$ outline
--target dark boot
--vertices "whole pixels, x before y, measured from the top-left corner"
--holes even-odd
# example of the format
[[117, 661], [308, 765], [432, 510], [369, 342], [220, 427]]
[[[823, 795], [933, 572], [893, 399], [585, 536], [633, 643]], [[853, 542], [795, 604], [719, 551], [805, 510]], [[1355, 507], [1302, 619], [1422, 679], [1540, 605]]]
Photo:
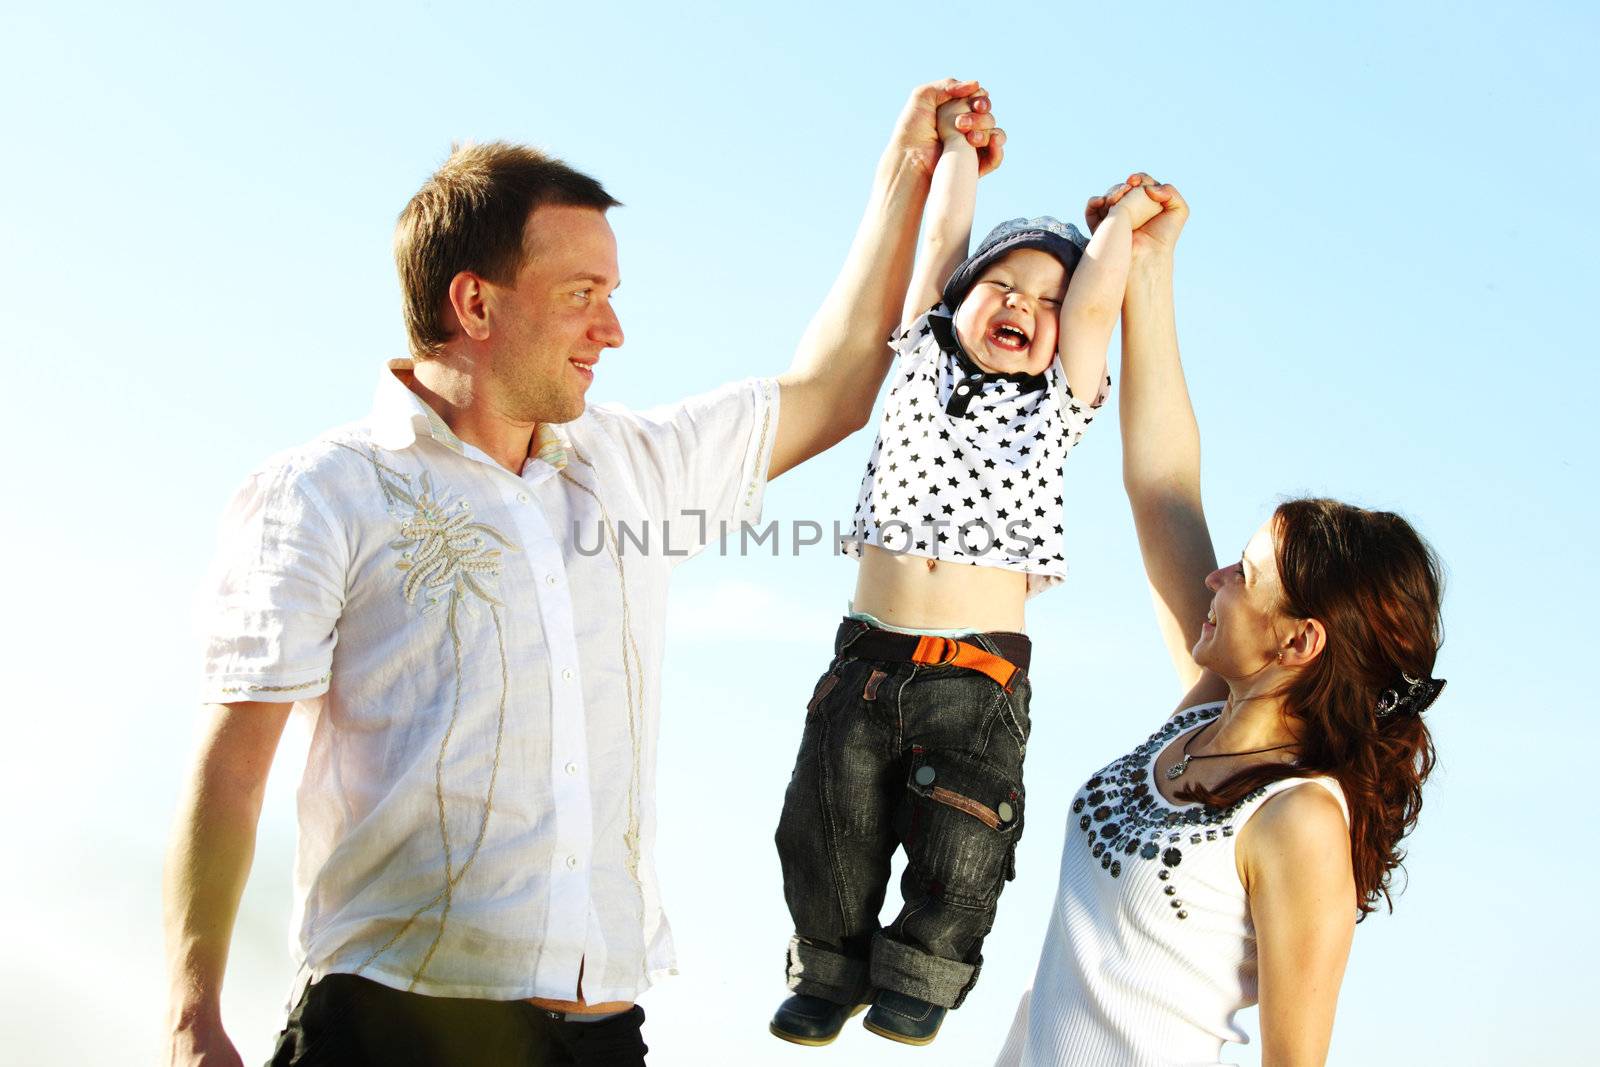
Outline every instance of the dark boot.
[[793, 1043], [810, 1046], [823, 1046], [832, 1042], [838, 1035], [848, 1019], [862, 1010], [866, 1005], [841, 1005], [816, 996], [798, 994], [788, 998], [780, 1006], [769, 1025], [769, 1030], [774, 1036]]
[[914, 1045], [926, 1045], [934, 1040], [947, 1013], [947, 1009], [907, 995], [889, 990], [881, 990], [864, 1021], [865, 1028], [878, 1035], [899, 1042]]

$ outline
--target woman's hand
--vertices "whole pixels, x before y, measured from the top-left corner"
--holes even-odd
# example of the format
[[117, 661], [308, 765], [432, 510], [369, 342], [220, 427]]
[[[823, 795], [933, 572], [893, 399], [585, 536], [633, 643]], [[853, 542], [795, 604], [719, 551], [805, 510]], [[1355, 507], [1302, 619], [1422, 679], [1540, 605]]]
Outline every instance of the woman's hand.
[[1101, 224], [1111, 211], [1131, 190], [1138, 188], [1160, 207], [1160, 211], [1133, 231], [1133, 258], [1136, 267], [1141, 261], [1154, 257], [1172, 258], [1178, 238], [1189, 215], [1188, 205], [1174, 185], [1157, 182], [1147, 174], [1139, 172], [1109, 189], [1105, 195], [1093, 197], [1086, 204], [1085, 219], [1092, 233]]
[[931, 176], [943, 145], [939, 112], [941, 107], [955, 99], [968, 102], [968, 111], [950, 115], [952, 131], [964, 134], [968, 143], [977, 151], [980, 175], [990, 173], [1001, 165], [1006, 134], [996, 126], [989, 97], [976, 80], [962, 81], [947, 79], [918, 87], [912, 93], [898, 121], [892, 143], [913, 156], [924, 173]]

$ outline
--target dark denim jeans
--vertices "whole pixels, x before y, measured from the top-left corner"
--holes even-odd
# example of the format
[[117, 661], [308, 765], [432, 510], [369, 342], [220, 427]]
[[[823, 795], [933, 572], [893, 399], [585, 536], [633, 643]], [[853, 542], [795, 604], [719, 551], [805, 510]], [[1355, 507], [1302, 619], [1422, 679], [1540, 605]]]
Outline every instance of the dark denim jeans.
[[[841, 628], [835, 659], [815, 688], [776, 836], [787, 900], [796, 931], [787, 955], [789, 988], [843, 1004], [864, 1003], [871, 988], [895, 990], [941, 1006], [958, 1007], [979, 976], [982, 942], [992, 926], [1001, 889], [1014, 875], [1014, 852], [1023, 828], [1022, 762], [1029, 730], [1027, 678], [1019, 673], [1010, 693], [988, 677], [970, 669], [856, 658], [848, 647], [867, 627]], [[889, 928], [878, 926], [895, 848], [904, 847], [908, 861], [900, 886], [905, 905]], [[997, 653], [986, 634], [967, 639]]]

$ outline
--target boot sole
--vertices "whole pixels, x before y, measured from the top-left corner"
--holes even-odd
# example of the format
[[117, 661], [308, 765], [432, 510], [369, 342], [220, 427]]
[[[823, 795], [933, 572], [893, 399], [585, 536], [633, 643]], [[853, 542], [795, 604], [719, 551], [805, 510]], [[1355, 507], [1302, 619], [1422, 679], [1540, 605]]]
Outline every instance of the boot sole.
[[[782, 1040], [795, 1044], [808, 1047], [824, 1047], [835, 1041], [844, 1028], [844, 1023], [832, 1034], [825, 1037], [803, 1037], [780, 1029], [775, 1023], [769, 1022], [769, 1033]], [[861, 1004], [854, 1007], [845, 1021], [856, 1016], [866, 1009], [867, 1004]]]
[[881, 1037], [900, 1043], [916, 1046], [924, 1046], [933, 1042], [937, 1036], [938, 1029], [925, 1037], [912, 1037], [877, 1026], [870, 1019], [863, 1022], [865, 1029]]

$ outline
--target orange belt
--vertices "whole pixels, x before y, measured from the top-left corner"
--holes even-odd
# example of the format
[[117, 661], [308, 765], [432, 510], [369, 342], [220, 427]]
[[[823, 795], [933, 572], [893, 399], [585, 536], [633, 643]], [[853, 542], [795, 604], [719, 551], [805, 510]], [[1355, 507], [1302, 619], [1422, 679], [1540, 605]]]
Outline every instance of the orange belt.
[[912, 662], [924, 665], [951, 665], [979, 672], [989, 677], [1009, 693], [1019, 668], [1007, 660], [971, 643], [949, 638], [925, 635], [920, 637], [911, 658]]
[[992, 633], [984, 635], [1002, 654], [993, 653], [972, 642], [930, 635], [906, 634], [869, 627], [861, 621], [846, 618], [841, 623], [835, 639], [835, 653], [888, 662], [911, 662], [921, 665], [955, 666], [981, 673], [1009, 692], [1019, 677], [1025, 675], [1031, 659], [1031, 644], [1025, 635], [1018, 633]]

